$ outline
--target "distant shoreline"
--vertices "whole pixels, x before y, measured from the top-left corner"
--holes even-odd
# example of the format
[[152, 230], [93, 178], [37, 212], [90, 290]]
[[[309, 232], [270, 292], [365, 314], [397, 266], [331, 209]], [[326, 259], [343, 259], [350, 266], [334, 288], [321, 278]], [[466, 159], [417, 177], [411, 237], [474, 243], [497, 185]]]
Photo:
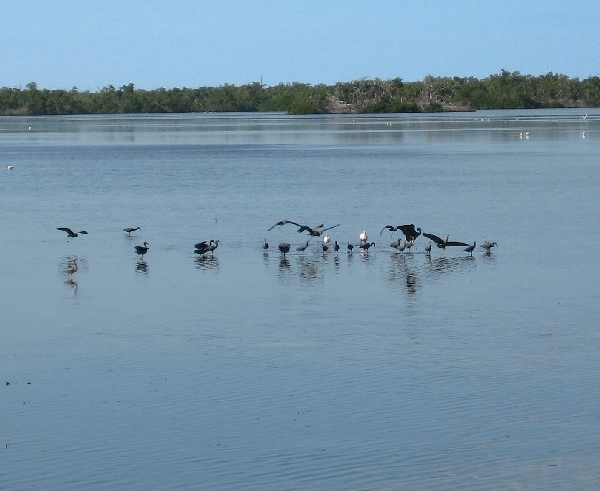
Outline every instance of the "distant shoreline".
[[291, 114], [341, 114], [463, 112], [490, 109], [583, 108], [600, 107], [600, 77], [594, 76], [582, 80], [552, 73], [540, 76], [524, 75], [503, 70], [498, 74], [491, 75], [483, 79], [428, 76], [421, 82], [406, 82], [399, 78], [391, 80], [365, 79], [349, 82], [340, 82], [333, 85], [314, 85], [301, 83], [281, 84], [269, 87], [256, 82], [238, 86], [228, 84], [217, 87], [158, 89], [150, 90], [136, 89], [132, 83], [116, 88], [111, 85], [96, 92], [53, 89], [39, 89], [33, 81], [24, 88], [0, 88], [0, 115], [14, 116], [98, 114], [116, 114], [230, 112], [261, 112], [282, 111]]

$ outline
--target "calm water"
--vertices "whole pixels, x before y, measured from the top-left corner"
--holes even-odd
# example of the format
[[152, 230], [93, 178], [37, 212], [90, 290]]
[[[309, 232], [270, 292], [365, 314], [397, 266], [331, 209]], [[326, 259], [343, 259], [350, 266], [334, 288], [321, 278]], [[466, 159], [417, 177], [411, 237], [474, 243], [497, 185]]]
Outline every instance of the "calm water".
[[[432, 115], [293, 117], [278, 114], [0, 118], [0, 248], [1, 489], [339, 489], [597, 489], [600, 485], [600, 269], [596, 247], [600, 241], [600, 110], [554, 110]], [[413, 252], [393, 253], [390, 233], [382, 226], [412, 223], [430, 233], [469, 243], [498, 242], [489, 256], [478, 247], [472, 258], [460, 248], [423, 252], [428, 240], [420, 236]], [[283, 218], [311, 225], [339, 226], [329, 232], [344, 248], [323, 254], [319, 238], [302, 254], [294, 250], [308, 238], [292, 225], [266, 230]], [[356, 244], [363, 229], [377, 245], [367, 254], [346, 254], [346, 241]], [[212, 257], [197, 259], [192, 244], [213, 238], [222, 241]], [[90, 232], [70, 241], [56, 226]], [[63, 272], [72, 256], [79, 259], [79, 269], [71, 278]], [[138, 260], [133, 246], [150, 243], [144, 264]], [[290, 241], [293, 251], [283, 260], [276, 246]], [[140, 226], [129, 238], [121, 229]], [[261, 247], [265, 237], [272, 246], [266, 254]]]

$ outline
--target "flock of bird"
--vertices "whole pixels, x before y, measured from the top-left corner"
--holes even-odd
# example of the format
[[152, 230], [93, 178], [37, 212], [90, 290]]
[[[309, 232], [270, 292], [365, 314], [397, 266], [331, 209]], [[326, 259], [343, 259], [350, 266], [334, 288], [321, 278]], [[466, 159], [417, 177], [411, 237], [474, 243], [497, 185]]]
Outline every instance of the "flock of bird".
[[[409, 251], [415, 246], [417, 238], [421, 235], [431, 240], [425, 247], [426, 254], [430, 256], [433, 242], [438, 248], [443, 250], [449, 247], [464, 247], [464, 251], [471, 256], [476, 247], [476, 241], [471, 245], [467, 243], [458, 241], [450, 241], [448, 234], [445, 240], [436, 235], [423, 232], [421, 228], [417, 227], [413, 224], [397, 225], [385, 225], [379, 233], [380, 237], [387, 228], [391, 233], [400, 232], [404, 235], [404, 240], [401, 236], [390, 243], [390, 247], [400, 252]], [[341, 225], [338, 224], [325, 228], [323, 224], [313, 227], [288, 220], [283, 220], [276, 223], [266, 231], [270, 231], [277, 227], [281, 228], [285, 225], [290, 224], [298, 227], [297, 233], [306, 232], [312, 238], [318, 238], [323, 237], [322, 248], [323, 252], [327, 252], [331, 246], [336, 253], [342, 248], [336, 239], [331, 245], [331, 237], [327, 232]], [[204, 258], [209, 252], [212, 257], [214, 252], [220, 244], [220, 240], [210, 239], [212, 240], [199, 242], [194, 245], [194, 253]], [[369, 249], [376, 246], [375, 242], [369, 242], [368, 232], [364, 231], [359, 234], [360, 243], [355, 246], [348, 240], [346, 245], [347, 253], [351, 254], [356, 246], [363, 253], [368, 254]], [[64, 271], [72, 282], [72, 275], [78, 271], [77, 263], [78, 259], [74, 258], [69, 260]], [[134, 245], [134, 250], [143, 264], [145, 254], [149, 251], [150, 246], [146, 241], [142, 245]], [[66, 227], [58, 227], [57, 230], [65, 232], [69, 240], [89, 233], [84, 230], [76, 232]], [[291, 249], [291, 243], [281, 242], [277, 247], [284, 257]], [[497, 243], [485, 241], [480, 247], [489, 255], [492, 248], [497, 247]], [[299, 252], [303, 252], [312, 244], [310, 239], [295, 249]], [[141, 227], [129, 227], [122, 230], [129, 236]], [[266, 238], [262, 246], [265, 251], [270, 248]]]
[[[449, 247], [464, 247], [464, 251], [472, 255], [476, 247], [476, 241], [471, 245], [464, 242], [450, 241], [448, 234], [445, 240], [436, 235], [423, 232], [421, 228], [417, 227], [413, 224], [397, 225], [386, 225], [381, 229], [380, 237], [386, 229], [392, 233], [400, 231], [406, 239], [398, 238], [389, 245], [400, 252], [416, 247], [415, 241], [421, 235], [431, 240], [425, 247], [425, 252], [430, 255], [433, 242], [440, 250]], [[339, 226], [340, 224], [325, 228], [323, 224], [313, 227], [288, 220], [283, 220], [276, 223], [266, 231], [270, 231], [277, 227], [281, 229], [284, 225], [291, 224], [298, 227], [297, 233], [307, 232], [310, 236], [320, 238], [324, 233], [322, 249], [325, 253], [329, 250], [331, 239], [327, 231]], [[360, 243], [356, 246], [362, 251], [368, 253], [369, 248], [376, 246], [375, 242], [370, 242], [366, 230], [359, 234]], [[291, 243], [283, 242], [278, 245], [279, 250], [284, 256], [291, 251]], [[480, 246], [488, 254], [493, 247], [497, 247], [497, 242], [486, 242]], [[303, 253], [312, 242], [308, 239], [305, 244], [298, 246], [296, 250]], [[355, 247], [348, 238], [346, 247], [348, 253], [352, 253]], [[334, 251], [338, 253], [340, 246], [336, 240], [333, 245]], [[269, 246], [266, 238], [262, 247], [267, 250]]]

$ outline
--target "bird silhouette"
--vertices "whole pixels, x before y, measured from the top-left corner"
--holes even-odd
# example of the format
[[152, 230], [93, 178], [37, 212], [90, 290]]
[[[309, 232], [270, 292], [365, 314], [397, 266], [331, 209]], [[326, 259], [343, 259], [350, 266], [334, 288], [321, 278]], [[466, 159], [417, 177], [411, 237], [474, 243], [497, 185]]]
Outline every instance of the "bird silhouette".
[[149, 248], [149, 245], [146, 241], [145, 243], [144, 241], [143, 246], [135, 246], [135, 250], [139, 257], [140, 256], [143, 260], [143, 256], [147, 253]]
[[398, 227], [399, 230], [404, 234], [407, 241], [413, 241], [417, 239], [419, 235], [421, 235], [422, 231], [421, 228], [415, 228], [414, 224], [406, 224]]
[[133, 228], [129, 227], [122, 230], [128, 234], [126, 235], [131, 235], [131, 233], [137, 230], [141, 230], [141, 228], [139, 227]]
[[423, 233], [423, 237], [424, 236], [432, 240], [437, 246], [439, 248], [445, 249], [446, 247], [457, 246], [467, 247], [469, 244], [463, 242], [453, 241], [449, 241], [449, 236], [444, 240], [437, 236], [432, 234]]
[[289, 243], [280, 243], [278, 246], [278, 247], [280, 251], [284, 256], [285, 258], [285, 254], [289, 252], [291, 247]]
[[473, 249], [474, 250], [476, 246], [476, 241], [472, 244], [474, 245], [470, 245], [465, 248], [464, 251], [469, 253], [472, 258]]
[[62, 227], [60, 227], [56, 229], [62, 231], [66, 232], [68, 237], [71, 238], [77, 237], [78, 235], [83, 234], [88, 234], [88, 232], [86, 231], [73, 232], [70, 228]]
[[340, 247], [337, 241], [338, 240], [334, 241], [334, 251], [337, 252], [339, 251]]
[[194, 246], [196, 250], [194, 252], [203, 256], [209, 252], [213, 255], [214, 250], [219, 246], [219, 240], [215, 240], [211, 239], [208, 243], [205, 241], [198, 243]]
[[308, 232], [310, 236], [316, 237], [320, 237], [325, 231], [332, 229], [339, 226], [340, 224], [335, 225], [327, 228], [323, 228], [325, 225], [321, 224], [315, 227], [311, 227], [306, 225], [302, 225], [296, 222], [287, 220], [283, 220], [278, 222], [268, 229], [269, 231], [278, 226], [281, 228], [284, 225], [289, 223], [298, 226], [299, 228], [297, 232], [300, 233], [304, 232]]
[[311, 241], [305, 241], [307, 242], [303, 245], [297, 247], [296, 249], [297, 251], [302, 252], [311, 244]]
[[351, 244], [350, 243], [348, 238], [347, 249], [348, 253], [352, 253], [353, 251], [354, 246]]
[[267, 250], [269, 247], [269, 245], [266, 238], [265, 239], [263, 245], [263, 249]]
[[370, 247], [375, 246], [375, 243], [373, 242], [369, 243], [364, 243], [359, 246], [362, 251], [367, 252], [369, 252], [368, 251]]

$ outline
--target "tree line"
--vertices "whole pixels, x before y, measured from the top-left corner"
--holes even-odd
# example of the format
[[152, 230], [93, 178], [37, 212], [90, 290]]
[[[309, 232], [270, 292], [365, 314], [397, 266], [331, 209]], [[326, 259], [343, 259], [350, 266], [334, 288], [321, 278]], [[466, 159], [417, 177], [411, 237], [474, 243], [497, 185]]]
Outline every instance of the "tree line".
[[257, 82], [239, 86], [226, 84], [218, 87], [181, 88], [146, 90], [135, 88], [133, 83], [117, 88], [110, 85], [96, 92], [80, 91], [75, 87], [70, 90], [39, 89], [33, 81], [24, 88], [0, 88], [0, 115], [51, 115], [84, 114], [148, 113], [228, 112], [283, 111], [292, 114], [375, 113], [473, 111], [484, 109], [519, 109], [573, 107], [600, 107], [600, 77], [594, 76], [582, 80], [564, 75], [551, 73], [535, 76], [502, 70], [499, 74], [494, 74], [482, 79], [471, 77], [428, 77], [418, 82], [406, 82], [399, 78], [391, 80], [365, 79], [349, 82], [340, 82], [333, 85], [296, 83], [282, 84], [269, 87]]

